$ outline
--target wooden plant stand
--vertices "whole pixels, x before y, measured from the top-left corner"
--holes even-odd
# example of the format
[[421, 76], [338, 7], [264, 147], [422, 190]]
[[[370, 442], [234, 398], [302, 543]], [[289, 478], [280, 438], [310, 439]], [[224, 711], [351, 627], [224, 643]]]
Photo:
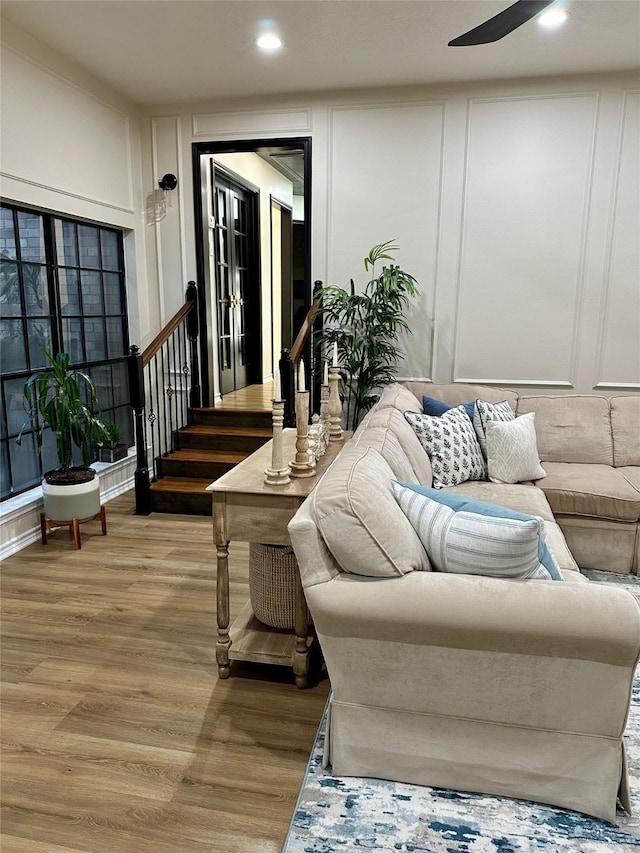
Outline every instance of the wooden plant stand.
[[82, 519], [74, 518], [70, 521], [58, 521], [47, 518], [44, 512], [40, 512], [41, 540], [43, 545], [48, 545], [48, 533], [52, 532], [65, 527], [69, 528], [70, 535], [74, 540], [76, 550], [81, 549], [80, 524], [96, 520], [101, 520], [102, 536], [107, 534], [106, 508], [103, 504], [98, 513], [91, 517]]

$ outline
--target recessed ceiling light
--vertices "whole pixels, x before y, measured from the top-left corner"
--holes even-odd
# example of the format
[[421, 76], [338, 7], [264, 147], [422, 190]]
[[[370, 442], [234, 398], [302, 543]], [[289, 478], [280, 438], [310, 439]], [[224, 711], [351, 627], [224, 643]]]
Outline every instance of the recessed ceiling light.
[[553, 7], [539, 15], [538, 20], [539, 24], [547, 28], [554, 28], [559, 26], [565, 22], [568, 17], [568, 13], [565, 9], [557, 7], [553, 8]]
[[263, 50], [269, 51], [273, 51], [281, 48], [284, 44], [283, 40], [280, 37], [273, 33], [265, 33], [259, 37], [256, 41], [257, 46]]

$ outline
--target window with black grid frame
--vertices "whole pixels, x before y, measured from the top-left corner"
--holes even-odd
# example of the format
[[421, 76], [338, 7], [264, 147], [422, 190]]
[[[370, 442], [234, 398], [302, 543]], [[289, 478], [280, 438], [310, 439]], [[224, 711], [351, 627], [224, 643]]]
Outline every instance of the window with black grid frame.
[[26, 432], [19, 447], [15, 440], [26, 418], [23, 389], [27, 377], [47, 365], [46, 353], [68, 352], [72, 365], [86, 371], [95, 383], [98, 404], [106, 420], [114, 421], [120, 430], [122, 444], [134, 443], [127, 377], [128, 328], [126, 306], [123, 235], [119, 230], [3, 203], [0, 209], [0, 360], [1, 382], [0, 415], [0, 498], [4, 500], [39, 484], [44, 472], [56, 466], [55, 442], [49, 431], [45, 431], [42, 449], [38, 449], [33, 433]]

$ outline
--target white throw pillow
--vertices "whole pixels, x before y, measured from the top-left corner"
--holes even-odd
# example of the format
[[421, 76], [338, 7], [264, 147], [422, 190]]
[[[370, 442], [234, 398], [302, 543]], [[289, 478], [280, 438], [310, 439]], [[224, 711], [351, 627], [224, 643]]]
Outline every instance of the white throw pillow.
[[486, 438], [486, 424], [488, 420], [501, 421], [510, 421], [515, 419], [515, 414], [507, 400], [496, 403], [491, 403], [477, 398], [474, 405], [473, 422], [474, 427], [484, 458], [487, 459]]
[[463, 405], [447, 410], [442, 416], [432, 416], [405, 411], [405, 418], [412, 427], [430, 458], [433, 471], [433, 487], [438, 488], [457, 485], [469, 480], [481, 480], [486, 478], [486, 465], [472, 424]]
[[[541, 518], [512, 512], [501, 507], [495, 507], [496, 515], [486, 515], [488, 504], [484, 504], [481, 512], [455, 508], [456, 504], [464, 506], [465, 500], [449, 493], [443, 493], [443, 498], [427, 496], [419, 486], [408, 487], [397, 482], [392, 485], [397, 501], [419, 536], [434, 569], [443, 572], [480, 575], [504, 578], [533, 578], [547, 580], [563, 580], [555, 561], [548, 551], [544, 538], [544, 523]], [[551, 562], [547, 568], [541, 561], [541, 555], [545, 552]]]
[[496, 483], [515, 483], [544, 478], [546, 473], [540, 464], [535, 427], [535, 413], [531, 412], [509, 421], [501, 422], [489, 419], [486, 423], [487, 462], [489, 479]]

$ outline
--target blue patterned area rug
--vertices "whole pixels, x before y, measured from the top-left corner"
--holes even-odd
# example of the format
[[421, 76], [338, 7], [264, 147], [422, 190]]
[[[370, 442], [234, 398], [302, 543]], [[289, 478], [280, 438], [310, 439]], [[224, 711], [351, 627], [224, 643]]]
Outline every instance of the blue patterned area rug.
[[[420, 853], [623, 853], [640, 850], [640, 672], [635, 681], [628, 724], [625, 732], [633, 812], [629, 817], [619, 806], [616, 825], [572, 811], [525, 801], [425, 787], [374, 779], [332, 777], [322, 767], [325, 717], [321, 722], [282, 853]], [[603, 572], [584, 571], [591, 581], [613, 583], [629, 588], [640, 600], [640, 579]]]

